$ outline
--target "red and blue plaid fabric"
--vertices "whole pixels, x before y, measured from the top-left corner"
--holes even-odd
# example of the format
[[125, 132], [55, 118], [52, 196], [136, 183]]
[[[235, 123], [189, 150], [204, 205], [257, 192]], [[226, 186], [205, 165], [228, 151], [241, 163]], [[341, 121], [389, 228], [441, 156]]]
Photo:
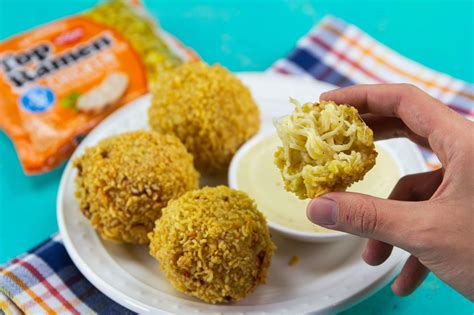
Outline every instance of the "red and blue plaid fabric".
[[[434, 71], [401, 56], [378, 42], [354, 26], [332, 17], [327, 17], [298, 42], [297, 46], [289, 56], [276, 62], [270, 71], [288, 74], [308, 74], [315, 78], [341, 87], [359, 83], [385, 83], [408, 82], [415, 84], [457, 111], [470, 119], [474, 119], [474, 89], [473, 85]], [[56, 235], [30, 251], [0, 267], [0, 313], [13, 314], [29, 313], [34, 314], [54, 313], [65, 314], [91, 313], [112, 314], [126, 314], [131, 312], [111, 300], [95, 288], [75, 267], [62, 244], [60, 236]], [[428, 163], [434, 166], [438, 162], [431, 152], [423, 151]]]
[[0, 267], [0, 313], [11, 314], [89, 314], [93, 313], [108, 314], [134, 314], [113, 301], [96, 289], [79, 271], [72, 262], [63, 245], [60, 236], [56, 235], [28, 252], [14, 259], [5, 265]]

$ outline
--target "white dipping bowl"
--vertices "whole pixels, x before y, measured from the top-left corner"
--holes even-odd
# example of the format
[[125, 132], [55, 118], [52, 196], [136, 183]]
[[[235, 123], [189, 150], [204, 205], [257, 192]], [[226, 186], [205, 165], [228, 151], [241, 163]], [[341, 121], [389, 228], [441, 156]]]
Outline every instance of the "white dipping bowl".
[[[420, 152], [416, 146], [408, 140], [399, 138], [400, 139], [394, 139], [378, 141], [376, 146], [382, 148], [391, 156], [395, 163], [399, 173], [400, 177], [412, 173], [416, 173], [426, 171], [426, 167]], [[273, 230], [287, 237], [298, 240], [308, 242], [330, 242], [340, 240], [348, 237], [351, 235], [346, 233], [337, 231], [324, 232], [310, 231], [304, 231], [296, 229], [292, 227], [283, 225], [272, 221], [264, 211], [264, 215], [266, 215], [269, 227]], [[228, 182], [230, 187], [239, 190], [246, 191], [245, 187], [239, 187], [237, 175], [242, 158], [255, 146], [259, 145], [262, 141], [276, 134], [274, 130], [268, 130], [258, 134], [244, 144], [237, 152], [234, 156], [231, 162], [228, 175]], [[275, 207], [279, 206], [276, 203]]]

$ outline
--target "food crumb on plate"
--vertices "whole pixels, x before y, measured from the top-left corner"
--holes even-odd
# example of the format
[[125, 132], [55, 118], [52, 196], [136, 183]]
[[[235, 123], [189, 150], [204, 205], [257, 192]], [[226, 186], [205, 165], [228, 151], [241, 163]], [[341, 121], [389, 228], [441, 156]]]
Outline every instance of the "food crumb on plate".
[[299, 256], [294, 255], [294, 256], [291, 257], [288, 263], [289, 266], [293, 266], [299, 263]]

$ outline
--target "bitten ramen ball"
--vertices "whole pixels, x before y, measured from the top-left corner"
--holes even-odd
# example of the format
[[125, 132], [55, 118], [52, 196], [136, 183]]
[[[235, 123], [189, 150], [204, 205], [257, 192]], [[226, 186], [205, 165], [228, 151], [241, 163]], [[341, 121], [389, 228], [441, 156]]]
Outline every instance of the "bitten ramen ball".
[[281, 172], [286, 190], [293, 192], [301, 199], [314, 198], [326, 193], [334, 191], [343, 191], [354, 182], [361, 180], [364, 176], [375, 164], [377, 154], [373, 141], [373, 132], [361, 119], [356, 108], [346, 105], [338, 105], [331, 101], [323, 101], [319, 103], [308, 103], [301, 105], [296, 101], [292, 100], [296, 107], [292, 114], [281, 118], [274, 122], [283, 145], [275, 151], [275, 163]]

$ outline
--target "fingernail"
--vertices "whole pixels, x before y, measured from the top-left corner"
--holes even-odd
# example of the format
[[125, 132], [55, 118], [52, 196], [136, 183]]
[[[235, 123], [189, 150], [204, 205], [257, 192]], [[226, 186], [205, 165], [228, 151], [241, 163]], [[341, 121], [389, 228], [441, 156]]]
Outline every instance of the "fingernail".
[[396, 280], [397, 280], [396, 278], [395, 281], [391, 284], [391, 288], [392, 292], [393, 292], [397, 295], [401, 295], [399, 288], [399, 286]]
[[337, 204], [334, 200], [322, 197], [312, 200], [308, 206], [307, 211], [307, 216], [309, 220], [316, 224], [323, 225], [333, 225], [336, 223], [337, 211]]
[[369, 253], [368, 247], [366, 246], [363, 251], [362, 255], [361, 256], [364, 260], [365, 261], [367, 262]]

